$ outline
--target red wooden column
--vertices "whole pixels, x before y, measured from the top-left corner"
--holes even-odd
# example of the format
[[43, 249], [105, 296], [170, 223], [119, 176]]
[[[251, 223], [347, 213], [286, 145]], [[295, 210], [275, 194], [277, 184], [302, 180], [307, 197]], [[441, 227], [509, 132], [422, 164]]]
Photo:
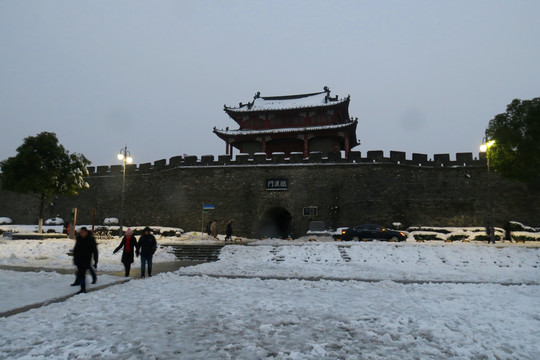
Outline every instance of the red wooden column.
[[349, 135], [347, 131], [345, 134], [345, 156], [347, 159], [350, 151]]
[[230, 145], [228, 140], [226, 140], [226, 155], [229, 155], [229, 149]]
[[304, 158], [307, 158], [309, 155], [309, 145], [308, 136], [306, 135], [304, 135]]
[[261, 145], [262, 143], [262, 152], [266, 153], [266, 138], [262, 138]]

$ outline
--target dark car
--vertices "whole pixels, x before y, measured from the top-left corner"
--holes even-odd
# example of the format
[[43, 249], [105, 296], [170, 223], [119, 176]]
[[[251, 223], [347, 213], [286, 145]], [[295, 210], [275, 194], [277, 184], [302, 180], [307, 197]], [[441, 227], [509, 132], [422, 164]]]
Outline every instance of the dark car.
[[342, 231], [342, 241], [362, 241], [375, 240], [398, 241], [406, 241], [406, 233], [389, 229], [378, 225], [368, 224], [362, 224], [343, 230]]

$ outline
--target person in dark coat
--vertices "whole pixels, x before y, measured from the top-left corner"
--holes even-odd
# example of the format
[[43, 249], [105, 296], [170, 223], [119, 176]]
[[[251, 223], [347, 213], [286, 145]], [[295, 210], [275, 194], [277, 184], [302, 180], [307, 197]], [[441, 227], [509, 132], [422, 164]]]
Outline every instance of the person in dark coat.
[[77, 235], [73, 255], [74, 263], [77, 267], [77, 280], [81, 287], [80, 293], [86, 293], [86, 272], [91, 266], [92, 256], [94, 259], [94, 267], [97, 267], [98, 259], [98, 252], [96, 240], [91, 233], [86, 227], [82, 227], [79, 232], [78, 237]]
[[[92, 278], [92, 284], [95, 284], [97, 281], [97, 276], [96, 271], [93, 266], [90, 265], [88, 268], [88, 272], [89, 271]], [[79, 286], [80, 284], [79, 282], [78, 271], [75, 275], [75, 279], [74, 283], [71, 284], [71, 286]]]
[[505, 240], [512, 242], [512, 226], [510, 222], [511, 221], [507, 221], [504, 228], [505, 232]]
[[[87, 270], [89, 271], [92, 278], [92, 284], [95, 284], [97, 281], [97, 275], [95, 270], [93, 266], [91, 265], [90, 264]], [[73, 286], [80, 286], [78, 271], [76, 271], [75, 276], [75, 281], [70, 285]], [[68, 225], [68, 234], [69, 232], [69, 223]]]
[[147, 226], [144, 230], [144, 234], [140, 238], [136, 246], [136, 255], [141, 257], [141, 278], [145, 278], [145, 272], [146, 264], [148, 264], [148, 276], [151, 277], [152, 275], [152, 261], [153, 255], [157, 249], [157, 242], [155, 238], [151, 233], [151, 229]]
[[225, 241], [232, 241], [232, 235], [233, 231], [232, 226], [232, 220], [227, 222], [226, 230], [226, 234]]
[[489, 225], [487, 226], [486, 227], [486, 234], [488, 238], [488, 244], [491, 244], [489, 243], [495, 244], [495, 230], [493, 226]]
[[210, 235], [215, 238], [217, 238], [217, 223], [216, 221], [212, 221], [211, 223], [210, 230]]
[[211, 235], [211, 227], [212, 221], [209, 221], [206, 226], [206, 233], [209, 235]]
[[136, 249], [137, 245], [137, 241], [130, 228], [128, 228], [125, 233], [125, 235], [122, 240], [120, 244], [113, 252], [113, 254], [117, 253], [121, 249], [123, 248], [122, 256], [121, 261], [124, 265], [125, 269], [125, 276], [128, 277], [130, 273], [131, 265], [134, 261], [134, 256]]

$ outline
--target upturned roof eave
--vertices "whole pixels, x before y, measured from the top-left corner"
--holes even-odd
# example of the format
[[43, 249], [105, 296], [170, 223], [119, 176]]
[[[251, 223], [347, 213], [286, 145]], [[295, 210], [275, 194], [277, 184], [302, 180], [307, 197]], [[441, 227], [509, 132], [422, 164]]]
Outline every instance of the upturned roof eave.
[[224, 130], [214, 129], [213, 132], [221, 138], [226, 139], [232, 137], [246, 137], [266, 135], [289, 134], [297, 133], [298, 134], [313, 132], [323, 132], [339, 130], [346, 130], [352, 128], [356, 129], [357, 124], [357, 120], [355, 120], [350, 122], [341, 124], [322, 126], [305, 127], [297, 128], [275, 129], [253, 130], [243, 130], [239, 129], [235, 130]]

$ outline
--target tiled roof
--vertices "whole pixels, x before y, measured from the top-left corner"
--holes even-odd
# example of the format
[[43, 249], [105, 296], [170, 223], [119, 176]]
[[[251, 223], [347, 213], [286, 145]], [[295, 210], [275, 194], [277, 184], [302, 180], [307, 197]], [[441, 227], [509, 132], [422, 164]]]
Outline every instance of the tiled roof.
[[238, 107], [231, 107], [225, 106], [224, 109], [228, 112], [250, 112], [274, 110], [285, 110], [305, 108], [334, 106], [349, 100], [349, 96], [345, 98], [339, 99], [337, 96], [331, 97], [329, 88], [325, 87], [325, 91], [316, 93], [294, 95], [278, 96], [264, 97], [257, 93], [252, 101], [245, 104], [240, 103]]

